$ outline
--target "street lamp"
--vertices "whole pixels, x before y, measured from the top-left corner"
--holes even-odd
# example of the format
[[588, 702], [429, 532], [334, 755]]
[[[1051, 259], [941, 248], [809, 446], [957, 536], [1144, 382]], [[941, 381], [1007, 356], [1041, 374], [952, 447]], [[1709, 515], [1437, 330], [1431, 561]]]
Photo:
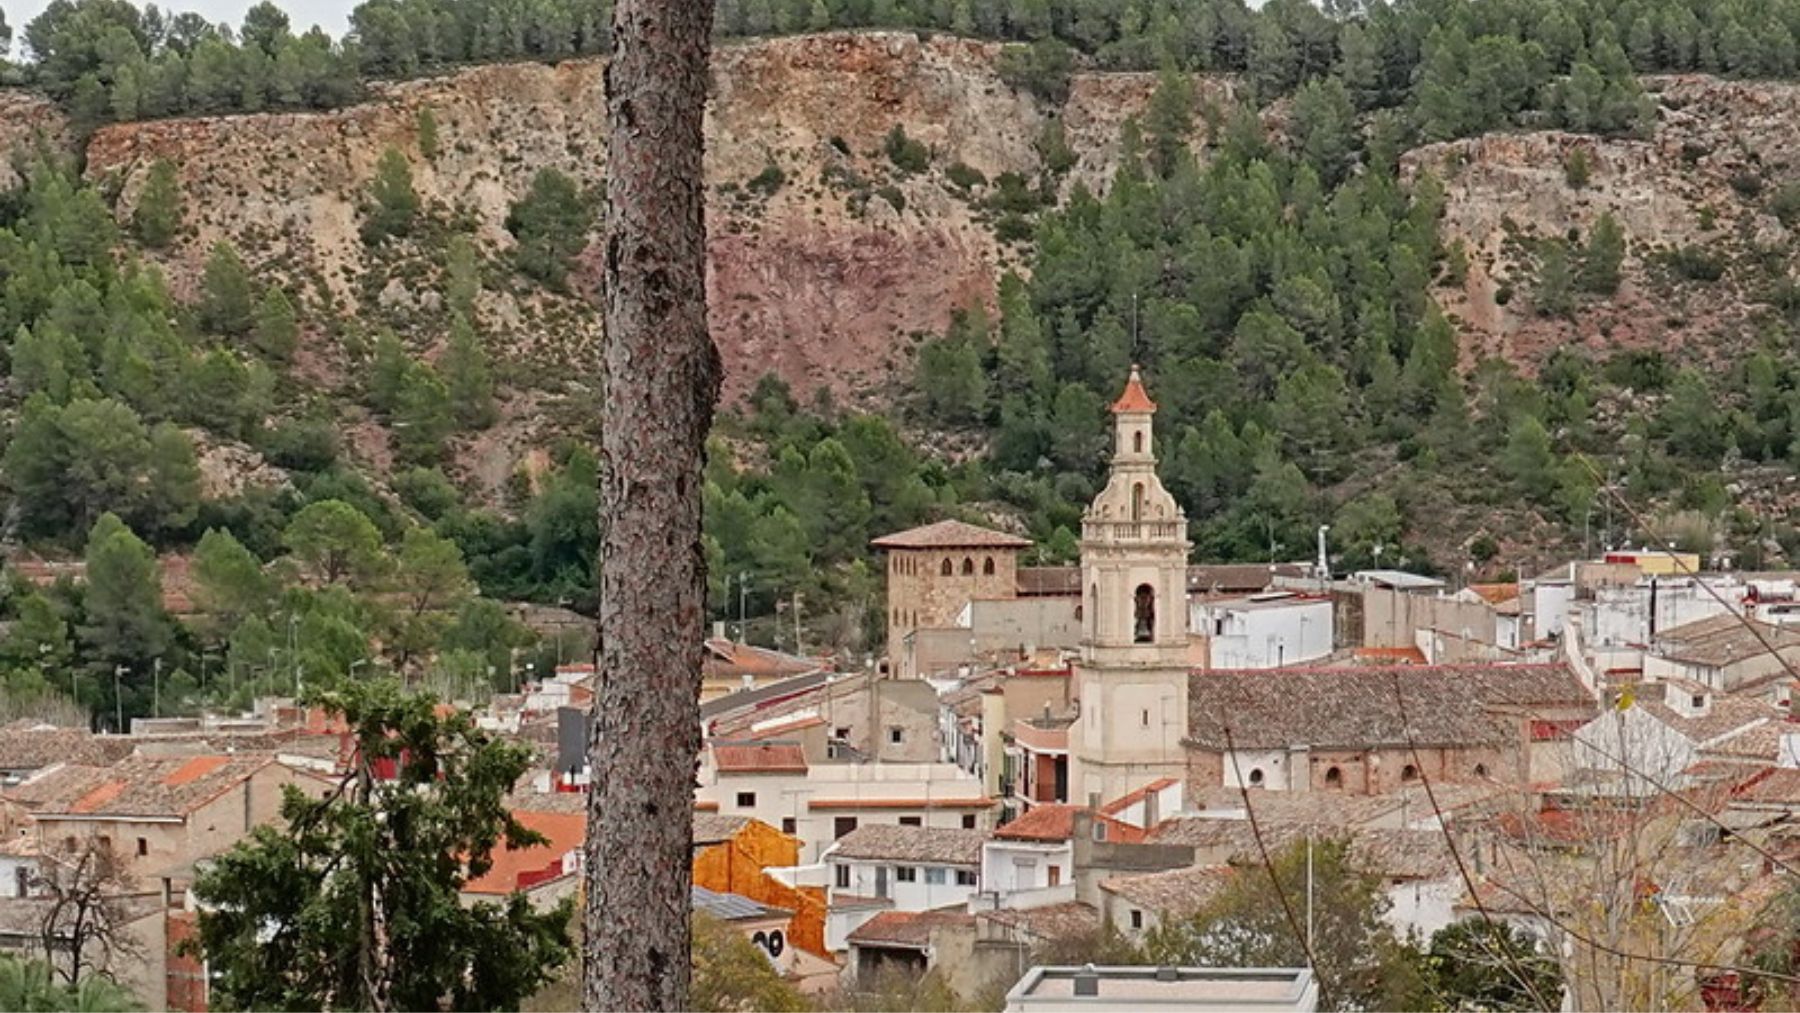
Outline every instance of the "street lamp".
[[115, 689], [115, 732], [121, 734], [125, 731], [122, 716], [121, 679], [127, 670], [126, 666], [122, 664], [116, 664], [113, 670]]

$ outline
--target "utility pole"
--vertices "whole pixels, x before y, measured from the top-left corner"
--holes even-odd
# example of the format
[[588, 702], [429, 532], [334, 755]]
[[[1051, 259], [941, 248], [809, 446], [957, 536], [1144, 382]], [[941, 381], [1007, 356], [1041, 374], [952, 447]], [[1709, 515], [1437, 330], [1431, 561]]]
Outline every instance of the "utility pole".
[[301, 667], [297, 656], [296, 637], [297, 614], [290, 612], [289, 619], [289, 658], [293, 669], [294, 687], [294, 694], [297, 703], [301, 693]]
[[739, 643], [747, 643], [747, 616], [746, 612], [748, 571], [743, 571], [738, 574], [738, 600], [739, 608], [738, 639]]
[[793, 607], [793, 614], [795, 637], [795, 655], [804, 656], [801, 621], [801, 607], [802, 595], [796, 590], [792, 595]]
[[124, 726], [122, 714], [121, 683], [122, 676], [127, 670], [124, 664], [116, 664], [113, 671], [115, 687], [115, 733], [124, 734]]

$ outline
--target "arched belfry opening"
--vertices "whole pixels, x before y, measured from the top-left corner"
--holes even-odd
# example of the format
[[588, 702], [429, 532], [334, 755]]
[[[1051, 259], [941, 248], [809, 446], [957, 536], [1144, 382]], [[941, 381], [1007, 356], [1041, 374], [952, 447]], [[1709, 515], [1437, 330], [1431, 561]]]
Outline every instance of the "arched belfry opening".
[[1131, 520], [1136, 521], [1142, 520], [1145, 496], [1145, 486], [1142, 482], [1133, 484], [1132, 488], [1131, 511]]
[[1134, 643], [1150, 643], [1154, 640], [1155, 620], [1155, 592], [1150, 584], [1140, 584], [1136, 590], [1134, 598]]
[[1141, 455], [1144, 451], [1144, 434], [1141, 429], [1133, 433], [1133, 452]]

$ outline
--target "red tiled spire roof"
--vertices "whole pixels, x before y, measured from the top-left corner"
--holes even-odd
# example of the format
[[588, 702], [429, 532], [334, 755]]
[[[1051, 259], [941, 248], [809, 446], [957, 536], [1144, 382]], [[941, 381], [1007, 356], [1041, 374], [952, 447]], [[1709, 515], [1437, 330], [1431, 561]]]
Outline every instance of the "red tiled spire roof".
[[1113, 413], [1152, 413], [1156, 411], [1156, 405], [1149, 397], [1142, 384], [1139, 368], [1134, 364], [1123, 392], [1110, 408]]

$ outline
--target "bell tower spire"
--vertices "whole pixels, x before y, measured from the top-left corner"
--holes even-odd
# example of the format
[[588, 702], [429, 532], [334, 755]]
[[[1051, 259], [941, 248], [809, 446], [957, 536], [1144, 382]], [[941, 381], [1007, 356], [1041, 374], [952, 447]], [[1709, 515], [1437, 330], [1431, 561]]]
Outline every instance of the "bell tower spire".
[[1076, 785], [1082, 793], [1098, 792], [1110, 799], [1158, 776], [1180, 776], [1184, 765], [1180, 741], [1186, 730], [1188, 628], [1186, 574], [1188, 547], [1186, 516], [1156, 475], [1153, 420], [1157, 407], [1145, 388], [1140, 370], [1134, 365], [1121, 395], [1112, 405], [1115, 443], [1108, 482], [1084, 514], [1082, 536], [1083, 637], [1077, 684], [1082, 714], [1074, 736]]

